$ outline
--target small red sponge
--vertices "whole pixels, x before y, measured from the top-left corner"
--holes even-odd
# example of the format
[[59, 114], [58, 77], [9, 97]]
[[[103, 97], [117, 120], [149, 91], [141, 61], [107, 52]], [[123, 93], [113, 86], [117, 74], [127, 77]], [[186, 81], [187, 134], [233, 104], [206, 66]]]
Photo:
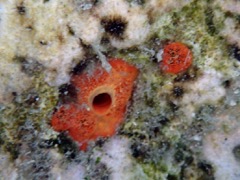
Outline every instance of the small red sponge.
[[100, 65], [91, 73], [84, 73], [72, 76], [71, 83], [78, 91], [76, 103], [67, 104], [62, 106], [53, 114], [51, 122], [53, 128], [57, 131], [68, 131], [70, 136], [75, 140], [79, 142], [82, 150], [86, 149], [88, 141], [97, 139], [99, 137], [109, 137], [115, 134], [117, 128], [124, 119], [124, 117], [127, 105], [132, 93], [134, 81], [138, 74], [137, 68], [120, 59], [110, 59], [109, 62], [112, 67], [110, 73], [106, 72]]
[[189, 48], [185, 45], [179, 42], [176, 42], [169, 44], [164, 47], [163, 57], [160, 66], [163, 72], [168, 73], [177, 74], [186, 70], [191, 66], [193, 57], [192, 58], [192, 53]]

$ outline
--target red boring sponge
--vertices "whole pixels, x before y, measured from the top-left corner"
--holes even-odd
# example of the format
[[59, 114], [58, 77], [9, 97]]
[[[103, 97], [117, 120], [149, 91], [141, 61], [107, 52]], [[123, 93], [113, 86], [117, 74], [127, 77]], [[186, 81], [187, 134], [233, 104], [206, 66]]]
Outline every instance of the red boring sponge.
[[191, 66], [193, 57], [192, 58], [192, 53], [189, 48], [185, 45], [179, 42], [176, 42], [166, 45], [164, 48], [162, 59], [160, 66], [163, 72], [167, 73], [176, 74], [177, 74], [186, 70]]
[[81, 150], [86, 150], [88, 142], [96, 139], [99, 137], [109, 137], [115, 134], [117, 128], [124, 118], [127, 105], [132, 93], [134, 81], [138, 74], [137, 68], [120, 59], [110, 59], [109, 62], [112, 67], [111, 71], [108, 73], [105, 69], [100, 66], [96, 67], [92, 73], [85, 72], [79, 75], [73, 75], [71, 79], [71, 83], [78, 91], [76, 103], [71, 103], [60, 107], [53, 115], [51, 121], [52, 127], [57, 131], [68, 131], [70, 136], [75, 140], [79, 142]]

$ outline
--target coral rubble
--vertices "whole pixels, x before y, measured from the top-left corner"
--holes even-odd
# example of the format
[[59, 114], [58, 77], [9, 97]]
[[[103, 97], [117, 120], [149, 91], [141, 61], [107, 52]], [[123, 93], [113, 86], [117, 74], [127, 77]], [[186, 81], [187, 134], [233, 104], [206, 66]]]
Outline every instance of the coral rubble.
[[[239, 2], [235, 0], [123, 0], [61, 0], [57, 1], [49, 0], [38, 1], [32, 0], [9, 0], [0, 2], [0, 168], [1, 178], [6, 179], [165, 179], [239, 179], [239, 142], [238, 138], [240, 126], [239, 121], [240, 93], [239, 28]], [[169, 65], [166, 56], [178, 65], [179, 61], [187, 64], [171, 68], [165, 71], [162, 65]], [[177, 56], [180, 48], [180, 59], [165, 51], [173, 42], [182, 42], [174, 45], [174, 52]]]

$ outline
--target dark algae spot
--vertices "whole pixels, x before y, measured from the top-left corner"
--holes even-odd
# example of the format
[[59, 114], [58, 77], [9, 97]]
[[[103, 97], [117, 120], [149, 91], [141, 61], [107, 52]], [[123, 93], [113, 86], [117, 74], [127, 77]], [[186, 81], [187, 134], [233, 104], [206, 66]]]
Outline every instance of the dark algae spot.
[[210, 35], [213, 35], [217, 33], [217, 30], [214, 24], [213, 18], [214, 18], [213, 10], [212, 8], [208, 6], [205, 11], [205, 21], [207, 26], [207, 30]]
[[43, 40], [42, 40], [38, 42], [40, 43], [40, 44], [44, 46], [48, 45], [48, 42]]
[[87, 61], [89, 60], [83, 60], [85, 61], [80, 61], [73, 69], [71, 73], [74, 75], [80, 75], [84, 70], [87, 66], [88, 65]]
[[60, 103], [64, 104], [68, 103], [73, 102], [77, 99], [77, 91], [75, 87], [73, 85], [69, 84], [65, 84], [61, 86], [60, 85], [59, 92], [59, 97]]
[[198, 68], [194, 66], [192, 67], [188, 70], [185, 72], [181, 73], [178, 75], [177, 76], [174, 80], [174, 82], [187, 82], [196, 80], [199, 75], [201, 75], [201, 73], [200, 73]]
[[107, 36], [103, 36], [101, 40], [101, 44], [107, 45], [108, 43], [109, 45], [109, 41], [110, 42], [108, 37]]
[[23, 56], [16, 56], [12, 59], [18, 63], [20, 63], [21, 67], [21, 71], [30, 76], [32, 76], [38, 73], [43, 70], [43, 66], [34, 59]]
[[44, 140], [39, 143], [39, 147], [42, 148], [46, 148], [46, 149], [54, 147], [57, 143], [57, 140], [55, 139], [47, 139], [49, 140]]
[[207, 175], [212, 175], [213, 173], [213, 168], [210, 164], [203, 162], [199, 162], [198, 164], [198, 168], [199, 168], [204, 171]]
[[62, 153], [70, 160], [74, 159], [76, 156], [78, 151], [78, 147], [77, 146], [66, 134], [67, 133], [60, 133], [57, 138], [56, 144], [58, 144], [59, 149], [61, 153]]
[[111, 36], [118, 39], [123, 39], [123, 36], [128, 24], [127, 20], [124, 18], [120, 16], [115, 16], [111, 17], [105, 17], [101, 20], [101, 24], [104, 28], [107, 33]]
[[178, 180], [178, 177], [176, 175], [168, 174], [167, 179], [168, 180]]
[[149, 148], [145, 145], [141, 143], [133, 143], [130, 147], [132, 154], [132, 155], [134, 158], [143, 159], [147, 158], [148, 154], [147, 155], [148, 149]]
[[188, 148], [186, 145], [180, 142], [175, 145], [177, 149], [174, 155], [174, 157], [175, 161], [179, 163], [182, 162], [183, 162], [183, 166], [186, 166], [184, 167], [191, 165], [193, 162], [193, 157], [191, 155], [192, 152]]
[[32, 106], [37, 105], [40, 99], [39, 95], [35, 92], [30, 92], [27, 97], [25, 101], [26, 104]]
[[128, 0], [129, 3], [134, 3], [140, 5], [144, 5], [145, 4], [145, 0]]
[[74, 36], [75, 34], [74, 30], [73, 29], [70, 25], [67, 25], [67, 28], [70, 35]]
[[55, 148], [53, 147], [58, 146], [60, 152], [64, 154], [67, 159], [72, 160], [75, 158], [78, 151], [77, 145], [69, 138], [68, 137], [66, 133], [60, 133], [57, 137], [57, 138], [48, 139], [40, 141], [38, 145], [40, 147], [38, 148], [46, 149]]
[[232, 55], [236, 60], [240, 61], [240, 48], [236, 45], [231, 45], [230, 50]]
[[159, 119], [159, 123], [164, 126], [165, 125], [167, 125], [170, 121], [167, 117], [163, 116], [160, 116]]
[[234, 155], [235, 158], [239, 161], [240, 161], [240, 145], [238, 145], [234, 147], [232, 151]]
[[225, 80], [222, 84], [224, 88], [229, 88], [230, 87], [232, 83], [231, 80]]
[[191, 77], [189, 73], [185, 73], [180, 75], [179, 75], [173, 80], [176, 82], [183, 82], [187, 81], [191, 79]]
[[183, 96], [184, 92], [183, 88], [179, 86], [175, 86], [172, 90], [172, 93], [174, 97], [178, 98]]
[[200, 170], [202, 170], [203, 174], [201, 178], [201, 179], [208, 180], [212, 180], [216, 179], [214, 177], [214, 169], [211, 164], [210, 164], [206, 162], [199, 162], [198, 165], [197, 165]]
[[17, 5], [17, 9], [16, 7], [18, 13], [21, 15], [25, 15], [26, 13], [26, 8], [23, 3], [24, 2], [20, 3], [21, 4]]
[[168, 104], [169, 108], [174, 112], [178, 110], [179, 108], [179, 106], [174, 103], [175, 102], [169, 101]]
[[18, 158], [19, 154], [19, 150], [17, 149], [19, 149], [17, 144], [11, 143], [7, 143], [5, 147], [4, 147], [6, 151], [10, 153], [11, 155], [11, 159], [14, 160]]

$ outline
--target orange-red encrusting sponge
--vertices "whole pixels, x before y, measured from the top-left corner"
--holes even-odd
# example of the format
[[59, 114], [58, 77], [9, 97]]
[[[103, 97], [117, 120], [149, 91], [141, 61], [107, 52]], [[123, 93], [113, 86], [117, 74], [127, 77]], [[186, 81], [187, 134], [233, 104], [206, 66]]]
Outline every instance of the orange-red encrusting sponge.
[[61, 107], [53, 114], [51, 122], [53, 128], [57, 131], [68, 131], [70, 136], [75, 140], [79, 142], [82, 150], [86, 149], [88, 141], [97, 139], [99, 137], [108, 137], [114, 135], [119, 124], [123, 121], [127, 105], [132, 93], [134, 81], [138, 74], [137, 68], [120, 59], [110, 59], [109, 62], [112, 68], [109, 74], [106, 70], [100, 66], [96, 67], [92, 73], [88, 73], [86, 72], [79, 75], [73, 75], [70, 83], [78, 89], [77, 99], [77, 103], [68, 104]]
[[162, 59], [160, 66], [163, 72], [167, 73], [176, 74], [177, 74], [186, 70], [191, 66], [193, 57], [192, 58], [192, 53], [190, 49], [185, 45], [179, 42], [176, 42], [166, 45], [164, 48]]

